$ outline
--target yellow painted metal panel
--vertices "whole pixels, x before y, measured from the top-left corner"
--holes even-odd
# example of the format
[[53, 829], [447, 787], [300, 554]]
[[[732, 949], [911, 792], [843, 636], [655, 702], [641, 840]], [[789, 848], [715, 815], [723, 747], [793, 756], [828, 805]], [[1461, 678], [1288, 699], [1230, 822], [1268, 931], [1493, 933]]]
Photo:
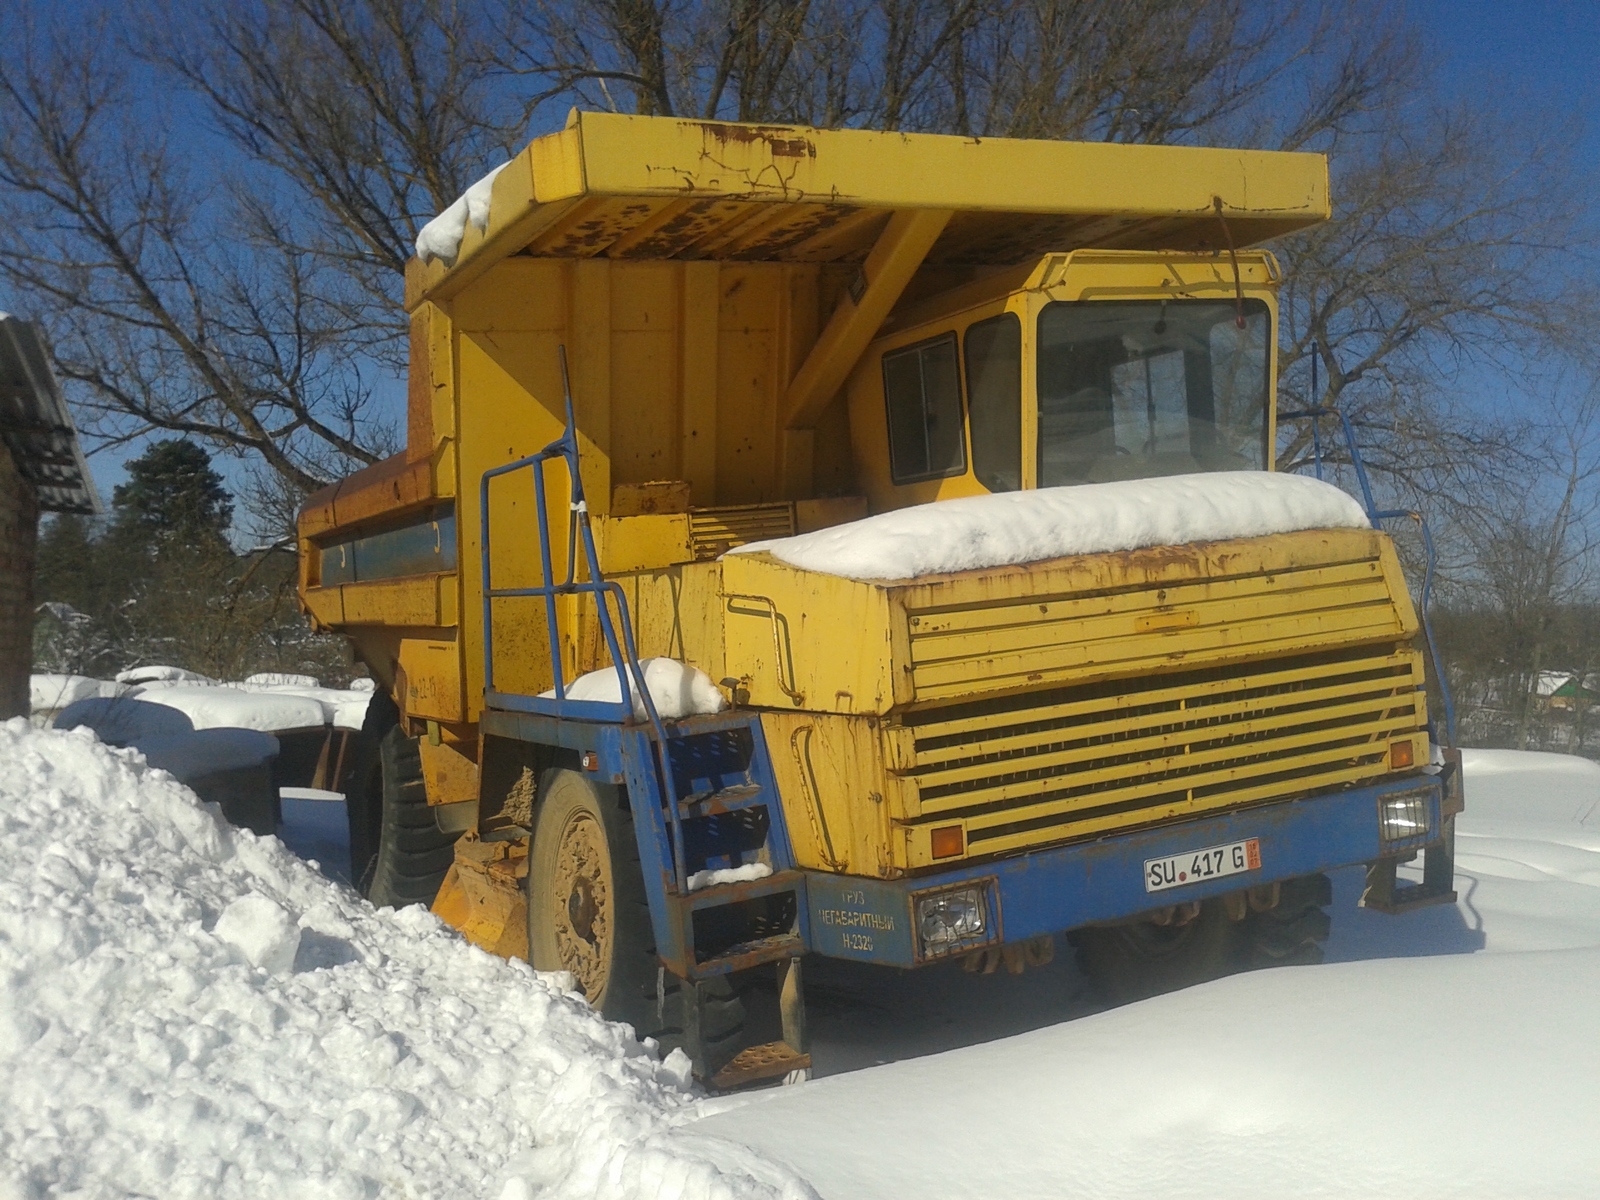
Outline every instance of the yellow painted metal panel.
[[[1151, 824], [1281, 798], [1281, 784], [1268, 784], [1199, 801], [1187, 800], [1149, 810], [1138, 824]], [[1300, 780], [1300, 792], [1309, 794], [1370, 779], [1376, 773], [1373, 766], [1338, 767], [1334, 765], [1324, 771], [1309, 773]], [[928, 847], [928, 827], [908, 826], [891, 844], [902, 851], [898, 864], [904, 869], [917, 869], [935, 865]], [[1060, 830], [1053, 836], [1044, 836], [1038, 831], [1026, 831], [983, 840], [980, 844], [982, 855], [994, 855], [1014, 853], [1061, 839]], [[1069, 834], [1074, 837], [1085, 837], [1129, 827], [1126, 816], [1103, 816], [1074, 823]]]
[[[1033, 779], [930, 797], [925, 791], [920, 802], [921, 816], [930, 818], [980, 805], [1008, 803], [1040, 794], [1052, 783], [1073, 787], [1102, 787], [1124, 781], [1131, 787], [1150, 786], [1149, 776], [1235, 761], [1241, 758], [1355, 738], [1366, 739], [1401, 730], [1414, 730], [1419, 723], [1416, 707], [1387, 696], [1319, 707], [1314, 714], [1290, 711], [1262, 720], [1240, 720], [1225, 727], [1238, 744], [1195, 746], [1217, 741], [1200, 728], [1116, 738], [1114, 745], [1091, 745], [1014, 760], [1015, 772], [1033, 775]], [[1046, 811], [1061, 811], [1104, 803], [1098, 790], [1070, 803], [1013, 806], [972, 823], [1005, 823], [1032, 818]], [[996, 776], [998, 764], [988, 763], [943, 771], [938, 777], [941, 786]], [[1199, 786], [1234, 776], [1214, 773], [1183, 776], [1185, 786]], [[1330, 728], [1297, 733], [1309, 723], [1320, 725], [1325, 721], [1340, 723]], [[1116, 767], [1094, 767], [1110, 758], [1127, 759]], [[1072, 767], [1090, 767], [1080, 776]]]
[[[436, 744], [429, 738], [425, 737], [419, 740], [419, 750], [428, 804], [435, 805], [477, 801], [479, 794], [479, 771], [477, 761], [463, 753], [459, 745], [444, 740]], [[476, 752], [475, 742], [471, 748]]]
[[686, 513], [660, 513], [625, 517], [594, 517], [593, 524], [602, 573], [608, 577], [619, 574], [689, 562], [694, 558], [690, 548], [690, 515]]
[[452, 573], [341, 585], [343, 616], [343, 623], [350, 625], [375, 625], [425, 627], [443, 627], [455, 622], [456, 576]]
[[1018, 262], [1042, 248], [1090, 244], [1191, 249], [1225, 244], [1212, 201], [1221, 196], [1233, 241], [1240, 247], [1325, 220], [1330, 212], [1326, 160], [1322, 155], [1222, 149], [949, 136], [746, 125], [602, 113], [574, 113], [565, 129], [535, 140], [496, 178], [487, 229], [469, 227], [454, 265], [414, 263], [408, 270], [408, 304], [456, 293], [494, 263], [533, 243], [551, 254], [782, 259], [859, 253], [872, 234], [871, 211], [948, 208], [958, 212], [941, 244], [949, 262]]
[[[1186, 765], [1204, 760], [1194, 755], [1193, 745], [1214, 740], [1207, 729], [1173, 725], [1182, 714], [1165, 713], [1140, 720], [1106, 721], [1103, 729], [1087, 721], [1083, 728], [1059, 732], [1057, 743], [1071, 748], [1051, 751], [1039, 746], [1037, 737], [1004, 739], [994, 743], [974, 743], [970, 748], [973, 757], [1001, 754], [1026, 748], [1036, 751], [1026, 756], [947, 767], [932, 777], [939, 788], [994, 777], [1010, 765], [1032, 773], [1049, 772], [1050, 777], [1068, 777], [1063, 768], [1105, 760], [1108, 748], [1102, 738], [1114, 740], [1116, 757], [1141, 755], [1141, 769], [1160, 769], [1158, 760], [1174, 754]], [[1414, 716], [1417, 693], [1401, 698], [1386, 686], [1374, 691], [1370, 685], [1346, 685], [1294, 693], [1295, 709], [1246, 720], [1246, 714], [1279, 707], [1270, 700], [1254, 698], [1205, 706], [1196, 713], [1210, 723], [1239, 717], [1225, 726], [1226, 735], [1240, 742], [1298, 728], [1313, 719], [1317, 724], [1367, 717], [1377, 719], [1402, 709]], [[964, 791], [922, 801], [927, 814], [984, 801], [992, 797]], [[1242, 753], [1237, 747], [1222, 747], [1221, 755]], [[1314, 701], [1317, 705], [1313, 713], [1297, 707]]]
[[783, 803], [784, 815], [798, 866], [880, 877], [889, 872], [888, 847], [889, 826], [884, 791], [897, 783], [884, 776], [875, 724], [864, 719], [824, 714], [763, 712], [762, 724]]
[[[913, 831], [956, 821], [967, 831], [967, 855], [982, 855], [1146, 824], [1189, 812], [1305, 795], [1332, 784], [1380, 777], [1388, 772], [1387, 748], [1394, 739], [1424, 744], [1427, 717], [1421, 656], [1410, 648], [1366, 656], [1346, 650], [1319, 660], [1299, 655], [1237, 674], [1224, 670], [1141, 682], [1132, 679], [1120, 690], [1046, 691], [957, 707], [943, 720], [938, 709], [907, 714], [910, 724], [885, 726], [883, 740], [889, 768], [914, 790], [892, 793], [891, 817]], [[902, 868], [930, 864], [925, 833], [908, 833], [893, 839]]]
[[[899, 770], [907, 771], [1048, 742], [1052, 730], [1088, 731], [1103, 721], [1125, 725], [1138, 719], [1123, 714], [1174, 706], [1215, 714], [1219, 698], [1232, 694], [1260, 692], [1292, 679], [1296, 689], [1289, 698], [1301, 704], [1323, 697], [1389, 688], [1417, 689], [1422, 681], [1419, 655], [1410, 650], [1384, 658], [1355, 661], [1341, 660], [1296, 668], [1286, 676], [1282, 671], [1229, 672], [1201, 682], [1187, 681], [1176, 686], [1124, 690], [1089, 699], [1061, 702], [1052, 698], [1044, 712], [1033, 708], [1009, 707], [973, 716], [893, 727], [910, 739], [910, 748], [898, 757]], [[1240, 702], [1242, 712], [1248, 704], [1267, 705], [1272, 700], [1262, 698]], [[1013, 733], [1019, 725], [1030, 732]], [[931, 748], [931, 742], [951, 743]], [[919, 715], [939, 716], [934, 710]]]
[[404, 710], [407, 716], [449, 722], [460, 722], [466, 718], [463, 697], [460, 642], [456, 639], [402, 638], [399, 644], [399, 663], [405, 677]]
[[753, 706], [849, 713], [885, 712], [893, 705], [893, 647], [887, 596], [883, 591], [833, 577], [797, 571], [759, 555], [734, 554], [721, 560], [726, 647], [723, 675], [745, 680]]
[[680, 459], [683, 477], [689, 481], [695, 502], [703, 506], [714, 504], [717, 493], [718, 397], [718, 266], [713, 262], [684, 263], [681, 269], [681, 319], [679, 325], [682, 400], [681, 405]]

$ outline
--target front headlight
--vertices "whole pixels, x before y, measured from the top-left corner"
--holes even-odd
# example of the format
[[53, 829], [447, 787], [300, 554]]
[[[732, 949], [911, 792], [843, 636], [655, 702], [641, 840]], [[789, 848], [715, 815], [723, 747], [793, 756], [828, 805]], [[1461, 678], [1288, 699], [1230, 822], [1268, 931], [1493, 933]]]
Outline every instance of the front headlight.
[[916, 909], [916, 923], [925, 957], [934, 957], [963, 946], [987, 941], [987, 906], [984, 886], [973, 886], [926, 895], [918, 899]]
[[1424, 841], [1429, 833], [1429, 790], [1418, 790], [1395, 794], [1384, 798], [1380, 803], [1380, 839], [1385, 843]]

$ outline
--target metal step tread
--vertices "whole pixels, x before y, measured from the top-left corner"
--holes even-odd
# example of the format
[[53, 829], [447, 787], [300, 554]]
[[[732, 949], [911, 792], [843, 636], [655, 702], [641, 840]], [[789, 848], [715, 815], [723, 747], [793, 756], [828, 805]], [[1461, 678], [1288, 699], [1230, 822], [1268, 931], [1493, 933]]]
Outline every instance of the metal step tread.
[[804, 883], [805, 873], [797, 870], [781, 870], [754, 880], [713, 885], [668, 898], [691, 909], [702, 909], [797, 889]]
[[742, 1050], [713, 1076], [710, 1083], [713, 1088], [726, 1090], [785, 1076], [794, 1071], [811, 1069], [812, 1063], [811, 1055], [797, 1050], [782, 1040], [749, 1047]]
[[804, 941], [798, 933], [787, 933], [736, 944], [715, 957], [696, 961], [692, 973], [697, 978], [705, 978], [722, 972], [718, 968], [741, 970], [756, 965], [799, 956], [805, 952]]
[[1455, 904], [1459, 895], [1454, 889], [1433, 889], [1420, 884], [1398, 886], [1394, 889], [1392, 901], [1385, 903], [1368, 901], [1364, 906], [1392, 915], [1397, 915], [1436, 905]]
[[752, 783], [736, 785], [712, 791], [694, 793], [679, 800], [680, 813], [686, 817], [696, 817], [726, 813], [770, 803], [766, 788], [759, 784]]

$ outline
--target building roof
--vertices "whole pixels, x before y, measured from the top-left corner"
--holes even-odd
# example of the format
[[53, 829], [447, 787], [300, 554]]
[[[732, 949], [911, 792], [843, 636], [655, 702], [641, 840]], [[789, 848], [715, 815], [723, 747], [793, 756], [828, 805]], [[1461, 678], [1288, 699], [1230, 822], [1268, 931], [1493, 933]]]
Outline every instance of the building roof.
[[20, 474], [34, 488], [41, 511], [93, 514], [101, 511], [100, 501], [82, 452], [74, 424], [52, 370], [41, 333], [34, 324], [0, 312], [0, 436], [8, 446]]
[[1327, 160], [1320, 154], [1186, 147], [968, 137], [757, 125], [573, 111], [564, 129], [531, 141], [494, 179], [485, 227], [470, 226], [451, 261], [410, 261], [407, 276], [407, 307], [456, 294], [496, 262], [516, 253], [543, 257], [855, 263], [863, 261], [894, 212], [919, 209], [949, 210], [953, 214], [924, 261], [933, 265], [1007, 266], [1053, 252], [1087, 248], [1209, 250], [1254, 244], [1326, 220], [1330, 212]]

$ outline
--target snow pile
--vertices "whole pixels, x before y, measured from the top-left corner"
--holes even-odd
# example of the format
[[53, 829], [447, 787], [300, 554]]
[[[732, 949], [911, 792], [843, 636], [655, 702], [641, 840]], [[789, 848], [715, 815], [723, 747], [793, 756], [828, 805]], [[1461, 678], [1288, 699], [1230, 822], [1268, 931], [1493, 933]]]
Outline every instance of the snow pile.
[[481, 232], [486, 229], [489, 220], [493, 180], [510, 163], [502, 163], [472, 185], [449, 206], [426, 224], [418, 234], [415, 245], [417, 256], [425, 263], [435, 258], [452, 264], [458, 253], [468, 222]]
[[[265, 732], [280, 732], [326, 725], [328, 719], [324, 706], [315, 699], [291, 693], [189, 683], [149, 684], [133, 698], [137, 702], [163, 706], [177, 710], [189, 718], [195, 729], [227, 728], [250, 729]], [[58, 727], [64, 727], [58, 717]]]
[[[1460, 902], [1395, 917], [1355, 907], [1364, 875], [1360, 866], [1337, 873], [1328, 964], [1251, 973], [1009, 1037], [994, 1035], [998, 1010], [1035, 1003], [1043, 1021], [1060, 1022], [1079, 977], [1033, 971], [955, 1009], [937, 1009], [941, 1026], [964, 1023], [974, 1045], [773, 1092], [707, 1101], [701, 1130], [747, 1143], [802, 1170], [829, 1200], [901, 1195], [938, 1200], [990, 1195], [1016, 1200], [1063, 1196], [1240, 1198], [1388, 1196], [1478, 1198], [1593, 1196], [1600, 1173], [1595, 1091], [1600, 1065], [1594, 999], [1600, 990], [1600, 765], [1562, 755], [1466, 751], [1466, 813], [1458, 819], [1456, 881]], [[857, 1012], [836, 1024], [851, 1048], [869, 1037], [872, 1056], [922, 1052], [931, 1037], [893, 1011], [875, 1028]], [[826, 1014], [810, 1028], [820, 1064], [828, 1056], [829, 1021]], [[1057, 1016], [1025, 988], [1050, 987]], [[1415, 882], [1420, 862], [1402, 870]]]
[[182, 668], [166, 665], [147, 665], [128, 669], [118, 673], [114, 678], [118, 683], [129, 684], [144, 684], [157, 682], [174, 683], [214, 684], [218, 681], [208, 676]]
[[[370, 688], [366, 690], [320, 687], [315, 680], [308, 684], [282, 683], [253, 683], [248, 679], [244, 685], [233, 685], [253, 694], [292, 697], [313, 702], [319, 705], [323, 712], [322, 722], [340, 729], [360, 731], [373, 693]], [[159, 702], [160, 696], [151, 697]]]
[[30, 709], [37, 713], [53, 712], [67, 707], [80, 700], [91, 698], [114, 697], [131, 690], [125, 685], [72, 674], [41, 673], [30, 675]]
[[320, 688], [321, 684], [319, 678], [307, 675], [279, 672], [264, 672], [249, 675], [242, 681], [245, 686], [269, 687]]
[[[725, 707], [726, 699], [707, 674], [683, 662], [662, 657], [639, 660], [645, 683], [659, 716], [665, 720], [677, 720], [691, 715], [717, 713]], [[583, 675], [565, 686], [567, 700], [621, 703], [621, 694], [616, 668], [607, 667]], [[629, 688], [635, 719], [644, 720], [646, 715], [636, 684], [630, 673]], [[555, 698], [553, 689], [540, 694], [544, 698]]]
[[1229, 539], [1324, 528], [1370, 528], [1370, 522], [1360, 504], [1335, 486], [1309, 477], [1265, 472], [1220, 472], [1012, 492], [930, 503], [792, 537], [747, 544], [729, 553], [769, 552], [781, 561], [803, 569], [854, 579], [902, 579], [1027, 563], [1068, 556]]
[[597, 1018], [560, 974], [545, 975], [474, 949], [423, 909], [377, 911], [268, 839], [230, 828], [170, 777], [81, 733], [38, 731], [18, 719], [0, 727], [0, 1196], [323, 1197], [487, 1197], [491, 1200], [638, 1197], [813, 1197], [804, 1184], [739, 1147], [674, 1128], [690, 1109], [686, 1061], [678, 1054], [660, 1063], [623, 1028]]

